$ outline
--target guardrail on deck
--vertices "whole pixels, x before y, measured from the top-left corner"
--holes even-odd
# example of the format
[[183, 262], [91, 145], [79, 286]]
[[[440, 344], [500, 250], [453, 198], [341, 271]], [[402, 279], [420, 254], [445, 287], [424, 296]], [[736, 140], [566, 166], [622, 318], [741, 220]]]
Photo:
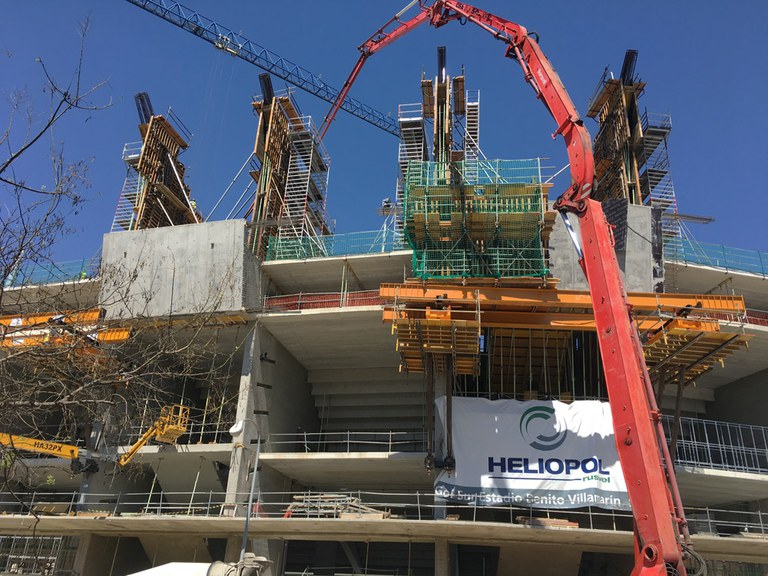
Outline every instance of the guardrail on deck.
[[94, 278], [99, 276], [100, 257], [58, 262], [49, 262], [29, 264], [25, 264], [10, 273], [6, 279], [5, 284], [6, 288], [45, 284], [69, 282]]
[[[679, 435], [677, 443], [676, 461], [677, 465], [761, 474], [768, 474], [768, 427], [686, 417], [681, 417], [679, 424]], [[426, 437], [423, 431], [409, 431], [351, 431], [329, 432], [299, 432], [292, 434], [273, 434], [269, 436], [268, 448], [270, 452], [340, 453], [361, 452], [426, 452]], [[662, 419], [667, 437], [671, 438], [672, 417], [666, 414]]]
[[[251, 518], [339, 518], [346, 508], [352, 510], [362, 507], [382, 512], [382, 518], [426, 521], [439, 520], [451, 515], [463, 521], [525, 524], [536, 518], [558, 518], [577, 523], [580, 528], [631, 532], [633, 522], [631, 514], [591, 507], [569, 510], [521, 507], [509, 504], [484, 506], [476, 502], [460, 503], [446, 503], [429, 491], [392, 492], [360, 491], [304, 492], [259, 492], [254, 495]], [[85, 511], [89, 517], [126, 515], [148, 517], [169, 515], [203, 517], [245, 517], [248, 493], [238, 493], [233, 502], [226, 502], [226, 492], [203, 491], [195, 492], [166, 492], [159, 490], [142, 493], [95, 494], [82, 495], [77, 492], [61, 492], [57, 493], [35, 492], [0, 495], [0, 513], [29, 516], [36, 514], [74, 516]], [[730, 537], [755, 534], [768, 535], [768, 513], [692, 507], [685, 510], [693, 532]]]
[[684, 238], [671, 241], [664, 246], [664, 258], [668, 261], [719, 268], [730, 271], [746, 272], [764, 277], [768, 277], [768, 252], [757, 250], [744, 249], [729, 247], [724, 245], [692, 241]]

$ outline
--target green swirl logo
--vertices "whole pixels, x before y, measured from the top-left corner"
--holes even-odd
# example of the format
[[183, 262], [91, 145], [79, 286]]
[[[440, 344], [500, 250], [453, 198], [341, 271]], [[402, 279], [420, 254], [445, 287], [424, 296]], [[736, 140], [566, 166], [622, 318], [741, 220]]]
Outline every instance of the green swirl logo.
[[[521, 417], [520, 422], [520, 432], [525, 441], [534, 449], [545, 451], [550, 451], [555, 449], [562, 445], [565, 440], [567, 434], [567, 430], [556, 416], [554, 408], [545, 406], [535, 406], [525, 411]], [[535, 435], [535, 426], [531, 427], [533, 422], [538, 420], [553, 421], [555, 431], [552, 435], [541, 434]]]

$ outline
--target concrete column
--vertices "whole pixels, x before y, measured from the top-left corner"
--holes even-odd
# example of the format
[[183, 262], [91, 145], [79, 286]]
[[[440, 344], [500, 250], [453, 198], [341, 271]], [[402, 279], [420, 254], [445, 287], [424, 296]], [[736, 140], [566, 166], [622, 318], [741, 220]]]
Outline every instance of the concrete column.
[[[429, 368], [428, 372], [431, 382], [428, 386], [434, 393], [434, 398], [428, 401], [432, 402], [441, 397], [446, 397], [446, 415], [449, 411], [449, 396], [452, 391], [452, 370], [445, 367], [452, 361], [446, 358], [443, 371], [439, 371], [434, 363], [440, 361], [431, 355], [428, 359]], [[447, 421], [439, 422], [439, 419], [435, 419], [435, 429], [434, 433], [435, 443], [435, 462], [441, 466], [448, 455], [448, 444], [450, 436]], [[447, 514], [446, 501], [442, 498], [435, 496], [433, 515], [436, 520], [445, 519]], [[435, 470], [436, 475], [439, 470]]]
[[435, 568], [434, 572], [435, 576], [452, 576], [453, 572], [451, 558], [451, 548], [447, 539], [437, 539], [435, 542], [435, 560], [434, 564]]
[[[271, 361], [261, 351], [258, 326], [254, 326], [246, 341], [240, 384], [237, 411], [237, 421], [244, 421], [243, 431], [234, 437], [235, 447], [231, 455], [226, 494], [227, 503], [235, 504], [235, 516], [245, 517], [248, 499], [252, 483], [251, 473], [256, 474], [253, 499], [255, 509], [262, 486], [260, 471], [255, 470], [257, 442], [263, 447], [269, 435], [269, 395], [271, 385], [262, 381], [262, 363]], [[251, 540], [246, 550], [265, 557], [274, 562], [273, 566], [278, 565], [282, 548], [279, 542], [270, 543], [265, 540]], [[241, 541], [241, 537], [228, 539], [226, 553], [226, 561], [235, 562], [239, 560]], [[264, 576], [273, 576], [274, 569], [268, 569]], [[259, 520], [251, 515], [251, 523]]]

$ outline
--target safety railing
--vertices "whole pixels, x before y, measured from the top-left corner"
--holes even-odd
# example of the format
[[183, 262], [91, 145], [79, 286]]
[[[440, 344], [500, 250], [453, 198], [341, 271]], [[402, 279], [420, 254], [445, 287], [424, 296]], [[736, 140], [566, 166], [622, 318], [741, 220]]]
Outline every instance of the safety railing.
[[347, 233], [319, 237], [285, 238], [272, 237], [269, 242], [266, 260], [279, 260], [302, 259], [345, 256], [362, 255], [391, 252], [409, 249], [404, 245], [402, 234], [392, 229]]
[[377, 289], [367, 291], [320, 293], [302, 293], [269, 297], [265, 298], [264, 310], [277, 312], [282, 311], [295, 311], [315, 309], [360, 306], [377, 306], [383, 304]]
[[[680, 418], [675, 462], [679, 465], [764, 474], [768, 474], [768, 427], [684, 417]], [[269, 439], [269, 451], [274, 452], [362, 452], [366, 451], [409, 452], [426, 451], [426, 439], [423, 431], [399, 432], [348, 431], [332, 432], [302, 432], [290, 434], [272, 434]], [[671, 439], [673, 420], [671, 416], [666, 415], [662, 419], [667, 437]]]
[[645, 110], [641, 117], [642, 126], [644, 131], [650, 127], [668, 130], [672, 128], [672, 121], [670, 113], [656, 113]]
[[398, 120], [423, 120], [423, 105], [420, 103], [401, 103], [398, 107]]
[[379, 452], [426, 452], [426, 436], [422, 431], [402, 432], [398, 431], [378, 432], [360, 432], [356, 431], [326, 432], [315, 433], [302, 431], [294, 434], [270, 434], [268, 445], [268, 451], [273, 453], [284, 452], [322, 453]]
[[768, 252], [756, 250], [743, 249], [724, 246], [725, 245], [696, 242], [684, 238], [680, 238], [668, 242], [664, 248], [664, 256], [667, 261], [706, 266], [723, 269], [729, 271], [746, 272], [764, 277], [768, 276]]
[[130, 142], [125, 144], [123, 149], [122, 156], [123, 160], [130, 163], [137, 162], [140, 156], [143, 145], [143, 141], [139, 141], [137, 142]]
[[747, 324], [755, 325], [760, 326], [764, 326], [768, 327], [768, 312], [760, 310], [752, 309], [747, 309], [745, 320]]
[[5, 281], [5, 288], [68, 282], [89, 279], [98, 277], [100, 266], [100, 257], [77, 260], [58, 262], [48, 262], [24, 264], [9, 274]]
[[[221, 422], [188, 422], [187, 427], [187, 432], [179, 437], [175, 442], [180, 445], [205, 444], [232, 443], [232, 436], [228, 431], [232, 425], [232, 421], [223, 423]], [[121, 436], [120, 443], [128, 445], [135, 443], [146, 431], [148, 426], [132, 426]]]
[[[391, 492], [387, 491], [289, 492], [259, 492], [253, 494], [251, 518], [310, 518], [321, 519], [340, 518], [343, 513], [365, 508], [367, 512], [380, 512], [383, 518], [425, 521], [439, 520], [449, 517], [464, 521], [510, 524], [532, 524], [539, 518], [562, 519], [577, 524], [579, 528], [631, 532], [633, 520], [630, 513], [590, 507], [568, 510], [524, 507], [508, 504], [485, 506], [476, 500], [462, 503], [446, 502], [429, 491]], [[88, 517], [129, 515], [144, 516], [245, 517], [249, 493], [228, 496], [222, 491], [172, 492], [156, 491], [140, 493], [105, 493], [81, 494], [77, 492], [39, 492], [0, 494], [0, 515], [51, 515], [74, 516], [84, 512]], [[740, 511], [706, 507], [700, 508], [689, 507], [685, 511], [693, 533], [733, 537], [768, 534], [768, 513], [757, 511]]]
[[[768, 427], [693, 418], [681, 417], [678, 427], [678, 436], [675, 460], [677, 465], [761, 474], [768, 474]], [[426, 452], [426, 437], [423, 431], [350, 431], [331, 432], [306, 432], [271, 434], [268, 440], [266, 451], [274, 453], [302, 452], [307, 453], [395, 452]], [[231, 443], [232, 438], [229, 432], [230, 422], [190, 422], [186, 433], [176, 441], [180, 445]], [[129, 432], [121, 440], [121, 444], [133, 444], [146, 429], [138, 426], [129, 428]], [[668, 440], [672, 435], [673, 417], [664, 414], [662, 420]]]
[[[752, 473], [768, 474], [768, 427], [680, 417], [675, 463], [678, 465]], [[673, 418], [665, 415], [662, 419], [668, 439], [672, 437]]]

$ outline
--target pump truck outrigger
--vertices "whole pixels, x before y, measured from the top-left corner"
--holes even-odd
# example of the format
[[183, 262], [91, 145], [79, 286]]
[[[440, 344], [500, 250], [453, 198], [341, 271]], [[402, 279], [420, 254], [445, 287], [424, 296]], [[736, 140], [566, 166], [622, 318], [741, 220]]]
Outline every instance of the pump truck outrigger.
[[[454, 0], [413, 0], [358, 48], [362, 53], [320, 128], [323, 137], [367, 59], [379, 50], [425, 22], [438, 28], [454, 20], [476, 24], [506, 44], [505, 55], [521, 65], [526, 80], [558, 124], [552, 138], [562, 135], [570, 161], [571, 185], [555, 202], [554, 208], [559, 211], [574, 242], [590, 291], [619, 457], [625, 477], [633, 513], [635, 537], [635, 564], [632, 576], [686, 574], [684, 556], [697, 565], [696, 574], [705, 573], [706, 566], [700, 556], [693, 551], [671, 457], [660, 421], [660, 414], [647, 370], [637, 328], [627, 298], [610, 231], [600, 203], [590, 198], [594, 185], [594, 162], [590, 135], [556, 72], [538, 45], [537, 38], [524, 27], [480, 9]], [[568, 213], [579, 217], [581, 241], [569, 224]], [[412, 18], [402, 19], [407, 11], [416, 6], [418, 11]]]

